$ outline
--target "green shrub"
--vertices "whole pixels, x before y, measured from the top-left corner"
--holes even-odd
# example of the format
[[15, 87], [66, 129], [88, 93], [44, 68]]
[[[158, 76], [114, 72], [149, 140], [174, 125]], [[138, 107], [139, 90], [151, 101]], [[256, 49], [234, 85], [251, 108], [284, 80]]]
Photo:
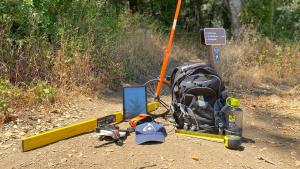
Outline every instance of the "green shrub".
[[19, 97], [21, 94], [21, 89], [15, 86], [12, 86], [9, 82], [8, 80], [3, 80], [5, 79], [0, 78], [0, 110], [2, 110], [4, 112], [9, 112], [7, 111], [11, 110], [11, 105], [9, 103], [10, 99], [13, 99]]
[[54, 102], [55, 100], [56, 93], [56, 89], [55, 87], [51, 85], [46, 83], [47, 82], [38, 82], [37, 84], [31, 83], [29, 86], [30, 90], [33, 91], [34, 94], [36, 99], [41, 102], [47, 101]]

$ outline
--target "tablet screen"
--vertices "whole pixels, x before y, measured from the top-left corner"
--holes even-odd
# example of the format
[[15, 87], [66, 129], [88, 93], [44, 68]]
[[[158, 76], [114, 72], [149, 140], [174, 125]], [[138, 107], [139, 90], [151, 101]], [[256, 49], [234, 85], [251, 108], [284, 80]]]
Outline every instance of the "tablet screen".
[[124, 120], [127, 121], [139, 115], [140, 114], [146, 114], [147, 112], [147, 106], [146, 87], [144, 86], [134, 86], [132, 87], [127, 87], [123, 88], [123, 108]]

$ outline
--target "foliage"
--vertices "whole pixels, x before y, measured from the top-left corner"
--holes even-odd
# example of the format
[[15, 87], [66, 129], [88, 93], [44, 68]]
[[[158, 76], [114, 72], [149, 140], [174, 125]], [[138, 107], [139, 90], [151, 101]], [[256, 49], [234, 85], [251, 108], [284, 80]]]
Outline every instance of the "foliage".
[[262, 38], [258, 41], [251, 36], [244, 36], [239, 43], [235, 43], [231, 41], [224, 48], [222, 54], [223, 57], [221, 67], [222, 65], [222, 73], [224, 80], [228, 82], [231, 87], [245, 89], [253, 89], [253, 87], [266, 88], [264, 87], [270, 88], [274, 86], [297, 86], [300, 82], [300, 62], [299, 58], [300, 54], [298, 46], [294, 44], [290, 43], [281, 44], [275, 43], [271, 41], [267, 38]]
[[11, 85], [8, 80], [5, 80], [0, 78], [0, 111], [7, 112], [11, 111], [11, 109], [7, 98], [11, 98], [12, 97], [16, 98], [20, 96], [21, 94], [21, 90], [17, 87]]
[[[52, 88], [49, 86], [66, 86], [69, 90], [73, 86], [87, 86], [94, 89], [98, 86], [103, 86], [115, 89], [119, 87], [122, 81], [137, 81], [150, 75], [149, 70], [159, 69], [160, 59], [163, 53], [163, 45], [149, 35], [150, 39], [144, 35], [144, 31], [148, 31], [165, 38], [164, 33], [168, 33], [172, 24], [176, 1], [172, 0], [159, 0], [155, 1], [139, 0], [112, 0], [108, 1], [98, 0], [1, 0], [0, 5], [0, 78], [7, 79], [14, 85], [25, 84], [25, 86], [34, 82], [36, 86], [36, 94], [38, 99], [48, 97], [44, 89]], [[269, 36], [272, 41], [296, 41], [300, 34], [300, 9], [299, 0], [286, 1], [282, 0], [245, 0], [244, 9], [241, 15], [244, 27], [255, 26], [259, 35], [258, 40]], [[232, 0], [187, 0], [182, 2], [182, 6], [178, 22], [178, 28], [176, 34], [176, 39], [184, 39], [196, 45], [199, 41], [199, 29], [206, 27], [225, 27], [227, 31], [231, 29], [230, 12], [226, 3]], [[277, 59], [278, 65], [283, 61], [282, 56], [260, 50], [256, 60], [262, 66], [268, 58]], [[274, 49], [283, 49], [280, 53], [289, 52], [289, 45], [278, 44], [274, 45]], [[284, 55], [288, 57], [295, 58], [291, 55]]]
[[[47, 0], [42, 1], [38, 0], [29, 1], [25, 0], [15, 1], [6, 0], [0, 2], [0, 15], [1, 19], [0, 26], [4, 30], [0, 32], [0, 43], [1, 47], [0, 54], [0, 67], [1, 75], [7, 77], [14, 83], [24, 82], [29, 83], [34, 80], [43, 80], [55, 83], [62, 83], [64, 77], [76, 76], [67, 73], [73, 72], [69, 69], [74, 69], [74, 61], [76, 56], [80, 58], [88, 56], [90, 61], [96, 63], [90, 66], [95, 68], [96, 74], [104, 70], [114, 70], [114, 67], [110, 67], [105, 63], [110, 62], [111, 57], [106, 57], [111, 49], [116, 47], [120, 33], [119, 22], [118, 18], [109, 6], [104, 6], [103, 2], [99, 1], [89, 1], [85, 0], [81, 1]], [[82, 79], [74, 79], [75, 83], [82, 81]], [[56, 76], [52, 75], [59, 74]]]
[[242, 16], [243, 23], [247, 24], [251, 24], [257, 26], [259, 32], [269, 37], [273, 40], [296, 40], [300, 38], [300, 1], [298, 0], [287, 1], [281, 0], [274, 1], [268, 0], [245, 0], [244, 10]]
[[41, 102], [46, 101], [54, 102], [55, 97], [56, 93], [56, 88], [46, 83], [41, 81], [36, 84], [32, 83], [29, 85], [29, 89], [34, 92], [35, 98], [39, 101]]

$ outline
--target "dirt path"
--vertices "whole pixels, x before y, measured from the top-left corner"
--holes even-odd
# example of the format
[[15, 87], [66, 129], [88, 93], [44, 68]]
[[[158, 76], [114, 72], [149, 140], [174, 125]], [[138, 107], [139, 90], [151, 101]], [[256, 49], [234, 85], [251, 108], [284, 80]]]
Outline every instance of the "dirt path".
[[[20, 152], [19, 141], [24, 133], [20, 133], [30, 121], [34, 121], [26, 136], [55, 127], [82, 121], [86, 119], [103, 116], [115, 111], [121, 110], [122, 106], [120, 96], [111, 96], [105, 100], [93, 99], [82, 96], [71, 101], [62, 110], [53, 110], [49, 113], [41, 112], [34, 116], [14, 126], [12, 124], [2, 127], [0, 137], [0, 168], [94, 168], [170, 168], [241, 168], [245, 169], [258, 168], [300, 168], [300, 118], [299, 114], [300, 110], [300, 99], [286, 96], [264, 95], [257, 96], [253, 95], [244, 95], [239, 97], [243, 106], [244, 112], [244, 136], [248, 139], [243, 145], [244, 149], [241, 151], [236, 151], [225, 149], [223, 144], [179, 136], [174, 135], [173, 126], [164, 121], [166, 128], [169, 133], [165, 143], [161, 144], [147, 145], [136, 145], [134, 141], [135, 137], [133, 134], [127, 138], [125, 146], [119, 147], [113, 144], [106, 147], [96, 148], [94, 147], [101, 144], [94, 136], [95, 133], [86, 134], [59, 142], [39, 149], [24, 153]], [[199, 161], [192, 160], [192, 155], [199, 157]], [[121, 126], [127, 127], [127, 123]], [[34, 126], [40, 126], [38, 130]], [[261, 101], [265, 101], [263, 105]]]

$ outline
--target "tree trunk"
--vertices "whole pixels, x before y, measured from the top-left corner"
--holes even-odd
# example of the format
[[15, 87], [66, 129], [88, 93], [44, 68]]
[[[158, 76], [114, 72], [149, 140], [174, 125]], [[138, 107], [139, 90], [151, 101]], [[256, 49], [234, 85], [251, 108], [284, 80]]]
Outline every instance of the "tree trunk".
[[241, 25], [240, 20], [240, 13], [242, 12], [243, 6], [243, 0], [225, 0], [225, 3], [227, 7], [230, 12], [230, 16], [232, 31], [234, 39], [238, 39], [240, 35], [240, 29]]
[[136, 0], [129, 0], [129, 6], [132, 13], [134, 13], [138, 11], [138, 1]]

